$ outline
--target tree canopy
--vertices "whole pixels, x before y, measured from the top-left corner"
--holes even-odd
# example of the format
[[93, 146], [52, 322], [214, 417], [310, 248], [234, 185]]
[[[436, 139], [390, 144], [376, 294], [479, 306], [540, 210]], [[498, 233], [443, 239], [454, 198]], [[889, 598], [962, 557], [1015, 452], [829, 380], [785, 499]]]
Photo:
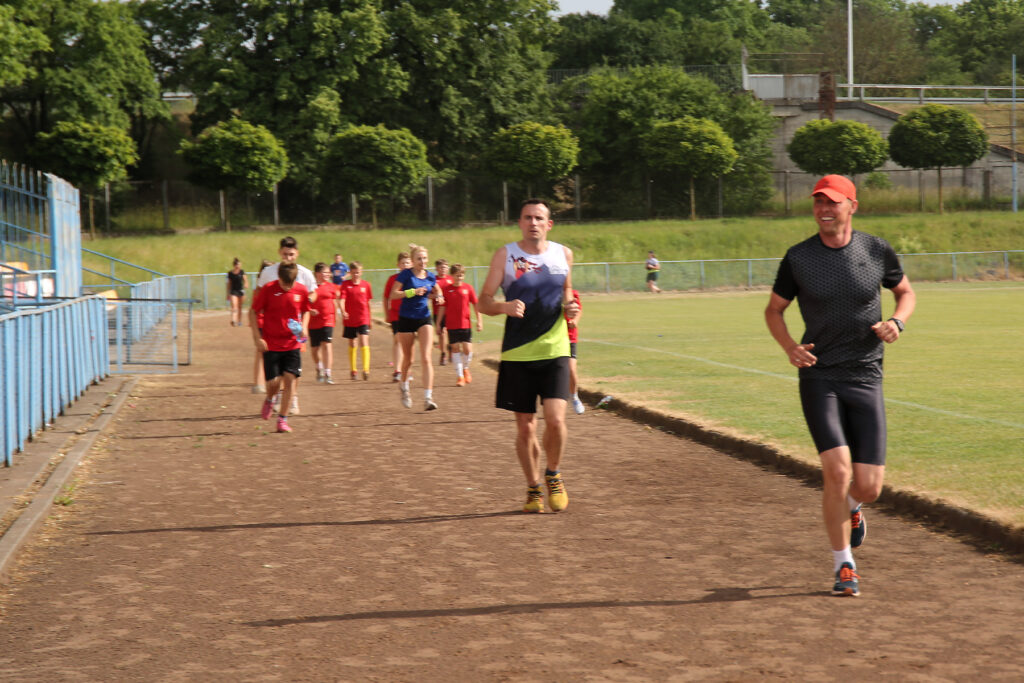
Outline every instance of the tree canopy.
[[880, 132], [864, 123], [846, 120], [833, 121], [818, 119], [809, 122], [797, 130], [787, 148], [788, 155], [801, 170], [816, 175], [834, 174], [853, 175], [870, 172], [882, 165], [888, 157], [888, 146]]
[[496, 131], [487, 147], [486, 159], [488, 167], [500, 177], [525, 183], [541, 180], [554, 180], [566, 176], [576, 165], [580, 150], [578, 140], [568, 129], [561, 125], [555, 126], [546, 125], [536, 122], [524, 122]]
[[198, 184], [214, 189], [221, 190], [232, 188], [250, 191], [269, 191], [286, 175], [288, 160], [287, 154], [281, 143], [264, 127], [236, 118], [215, 124], [202, 132], [194, 142], [186, 141], [182, 143], [181, 153], [191, 168], [190, 177]]

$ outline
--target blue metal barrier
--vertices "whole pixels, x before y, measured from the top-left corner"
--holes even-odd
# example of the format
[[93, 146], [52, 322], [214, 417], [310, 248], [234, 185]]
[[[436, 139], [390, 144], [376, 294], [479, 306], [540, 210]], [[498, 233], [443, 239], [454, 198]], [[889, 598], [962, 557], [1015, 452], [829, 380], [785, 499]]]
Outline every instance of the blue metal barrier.
[[0, 317], [0, 384], [4, 389], [0, 402], [0, 452], [7, 467], [12, 464], [13, 454], [21, 450], [32, 436], [51, 422], [93, 384], [108, 375], [110, 363], [107, 339], [107, 324], [104, 299], [98, 297], [88, 297], [44, 307], [21, 310]]

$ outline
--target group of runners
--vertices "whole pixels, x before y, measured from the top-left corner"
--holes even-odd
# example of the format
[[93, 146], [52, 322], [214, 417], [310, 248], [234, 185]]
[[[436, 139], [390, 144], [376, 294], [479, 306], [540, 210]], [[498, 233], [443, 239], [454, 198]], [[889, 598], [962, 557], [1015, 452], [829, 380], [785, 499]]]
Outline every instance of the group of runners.
[[[812, 193], [818, 233], [788, 250], [780, 266], [765, 313], [767, 328], [798, 371], [803, 414], [821, 459], [823, 474], [823, 517], [832, 551], [835, 595], [859, 595], [859, 577], [852, 551], [865, 541], [867, 525], [862, 504], [876, 500], [882, 491], [886, 454], [886, 425], [882, 383], [883, 346], [898, 340], [916, 306], [916, 296], [891, 246], [884, 240], [852, 229], [852, 218], [857, 209], [856, 188], [848, 178], [830, 174], [819, 180]], [[505, 316], [495, 406], [513, 412], [516, 426], [515, 451], [527, 483], [525, 512], [562, 511], [570, 502], [560, 468], [567, 441], [566, 412], [570, 401], [578, 413], [584, 409], [576, 394], [575, 341], [582, 303], [571, 282], [573, 251], [547, 238], [553, 225], [549, 204], [533, 198], [522, 203], [518, 221], [521, 237], [495, 251], [479, 295], [465, 282], [463, 268], [437, 261], [431, 273], [427, 248], [418, 245], [398, 255], [396, 274], [389, 279], [383, 295], [385, 317], [392, 325], [394, 375], [404, 407], [412, 407], [410, 370], [415, 343], [420, 345], [425, 410], [435, 410], [431, 356], [436, 319], [445, 319], [448, 338], [440, 347], [452, 355], [460, 385], [470, 382], [472, 304], [477, 331], [483, 328], [481, 315]], [[263, 268], [250, 314], [257, 351], [262, 354], [266, 383], [263, 418], [271, 417], [275, 392], [281, 389], [277, 430], [288, 431], [287, 416], [301, 368], [299, 348], [307, 335], [313, 340], [312, 317], [327, 321], [324, 284], [332, 269], [318, 263], [316, 277], [295, 263], [298, 253], [294, 240], [281, 242], [281, 262]], [[783, 313], [797, 299], [806, 332], [798, 343], [790, 334]], [[882, 321], [880, 289], [890, 288], [895, 299], [894, 315]], [[647, 263], [649, 292], [660, 292], [656, 283], [660, 263], [651, 251]], [[228, 277], [229, 297], [235, 297], [238, 263]], [[362, 340], [368, 332], [369, 318], [353, 332]], [[240, 324], [240, 306], [232, 301], [232, 324]], [[538, 433], [538, 398], [545, 423], [543, 436]], [[369, 348], [364, 345], [364, 379], [369, 377]], [[345, 312], [346, 338], [352, 323], [363, 320]], [[346, 282], [361, 282], [355, 262]], [[366, 298], [347, 295], [367, 306], [372, 297], [366, 284]], [[355, 349], [350, 356], [355, 377]], [[327, 355], [326, 381], [331, 381]]]

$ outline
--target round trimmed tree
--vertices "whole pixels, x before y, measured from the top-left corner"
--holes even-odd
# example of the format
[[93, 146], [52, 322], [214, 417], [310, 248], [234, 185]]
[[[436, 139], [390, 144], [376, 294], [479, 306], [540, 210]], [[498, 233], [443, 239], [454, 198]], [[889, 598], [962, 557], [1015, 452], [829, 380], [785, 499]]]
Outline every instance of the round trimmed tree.
[[374, 228], [377, 224], [377, 200], [388, 196], [404, 199], [419, 189], [433, 170], [428, 161], [426, 145], [406, 128], [390, 129], [380, 124], [376, 126], [352, 126], [330, 139], [321, 166], [325, 189], [355, 194], [358, 198], [371, 200]]
[[[534, 182], [551, 181], [567, 176], [577, 164], [580, 148], [578, 139], [566, 128], [560, 124], [556, 126], [546, 125], [531, 120], [501, 129], [494, 133], [485, 154], [490, 169], [504, 179], [520, 182], [531, 187]], [[531, 188], [527, 193], [533, 195]]]
[[888, 159], [888, 145], [879, 131], [864, 123], [846, 120], [834, 121], [819, 119], [808, 122], [797, 130], [787, 148], [790, 159], [803, 171], [815, 175], [840, 174], [850, 176], [872, 172]]
[[918, 169], [935, 168], [938, 173], [939, 207], [940, 213], [944, 212], [942, 186], [942, 167], [947, 166], [967, 166], [983, 157], [988, 152], [988, 135], [976, 117], [964, 110], [940, 104], [930, 104], [903, 115], [895, 124], [889, 133], [889, 148], [892, 159], [901, 166]]
[[53, 169], [56, 173], [79, 188], [86, 190], [88, 198], [90, 232], [95, 239], [94, 208], [94, 193], [107, 183], [127, 178], [127, 167], [135, 164], [139, 160], [135, 144], [126, 131], [115, 127], [76, 120], [58, 122], [49, 133], [41, 133], [37, 136], [33, 151], [44, 167]]
[[[220, 122], [206, 129], [193, 141], [183, 141], [179, 151], [191, 168], [189, 179], [198, 184], [221, 192], [222, 200], [224, 189], [235, 189], [251, 192], [269, 191], [286, 176], [288, 167], [288, 156], [283, 146], [266, 127], [236, 118]], [[230, 222], [225, 208], [225, 227], [230, 231]]]
[[656, 169], [681, 173], [689, 179], [690, 215], [691, 220], [696, 219], [695, 178], [718, 177], [727, 173], [732, 169], [739, 156], [729, 135], [713, 120], [686, 116], [677, 120], [656, 122], [642, 140], [642, 148], [648, 164]]

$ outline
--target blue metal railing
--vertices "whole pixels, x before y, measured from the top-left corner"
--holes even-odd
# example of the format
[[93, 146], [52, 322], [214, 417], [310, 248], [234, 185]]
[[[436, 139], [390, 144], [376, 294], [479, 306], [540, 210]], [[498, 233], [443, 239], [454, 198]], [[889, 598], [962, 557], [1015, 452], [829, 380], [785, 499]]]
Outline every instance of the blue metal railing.
[[89, 297], [41, 307], [26, 309], [0, 316], [0, 385], [4, 389], [0, 398], [0, 455], [7, 466], [11, 466], [13, 454], [22, 449], [29, 439], [57, 417], [92, 384], [108, 375], [110, 362], [107, 340], [107, 325], [105, 302], [101, 297]]

